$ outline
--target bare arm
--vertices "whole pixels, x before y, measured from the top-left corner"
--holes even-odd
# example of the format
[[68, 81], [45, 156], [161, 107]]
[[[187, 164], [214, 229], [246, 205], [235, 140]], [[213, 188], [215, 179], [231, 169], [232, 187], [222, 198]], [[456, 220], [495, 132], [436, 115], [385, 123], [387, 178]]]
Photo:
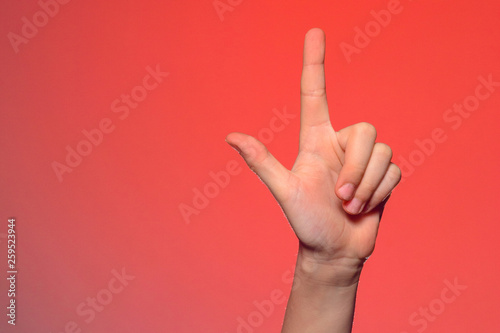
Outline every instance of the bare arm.
[[325, 49], [325, 35], [320, 29], [311, 29], [306, 35], [304, 46], [304, 57], [301, 84], [301, 124], [298, 156], [291, 171], [275, 159], [263, 144], [256, 139], [243, 133], [230, 133], [225, 140], [238, 150], [249, 166], [266, 184], [282, 208], [299, 241], [299, 249], [293, 285], [284, 320], [282, 333], [307, 332], [351, 332], [357, 286], [364, 262], [373, 251], [383, 208], [390, 194], [401, 178], [400, 169], [391, 162], [392, 154], [390, 147], [382, 143], [376, 143], [376, 129], [368, 123], [360, 123], [335, 131], [332, 126], [327, 103], [324, 67]]

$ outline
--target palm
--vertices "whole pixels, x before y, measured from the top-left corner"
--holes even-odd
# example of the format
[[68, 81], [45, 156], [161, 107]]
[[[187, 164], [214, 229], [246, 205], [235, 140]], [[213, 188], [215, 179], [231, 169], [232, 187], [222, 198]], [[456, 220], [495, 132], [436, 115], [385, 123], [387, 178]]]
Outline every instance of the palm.
[[359, 216], [354, 216], [347, 213], [342, 206], [342, 202], [335, 193], [335, 189], [338, 177], [343, 164], [344, 153], [337, 142], [337, 136], [329, 122], [321, 128], [316, 127], [313, 137], [300, 137], [304, 141], [316, 141], [316, 151], [300, 151], [289, 177], [289, 192], [280, 203], [291, 225], [302, 244], [317, 251], [335, 255], [339, 254], [356, 258], [364, 258], [370, 255], [374, 247], [380, 215], [377, 211]]

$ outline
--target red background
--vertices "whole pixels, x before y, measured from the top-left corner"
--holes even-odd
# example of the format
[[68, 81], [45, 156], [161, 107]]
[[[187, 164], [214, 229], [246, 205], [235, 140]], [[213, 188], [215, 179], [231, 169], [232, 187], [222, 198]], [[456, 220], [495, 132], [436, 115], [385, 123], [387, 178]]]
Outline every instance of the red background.
[[[376, 12], [387, 8], [389, 1], [220, 1], [231, 8], [219, 16], [212, 1], [93, 1], [68, 1], [33, 36], [16, 46], [9, 40], [9, 32], [22, 36], [23, 16], [31, 22], [41, 7], [36, 1], [3, 2], [0, 6], [0, 133], [1, 140], [0, 271], [3, 277], [0, 281], [0, 332], [63, 332], [66, 324], [74, 321], [83, 332], [238, 332], [238, 317], [247, 322], [254, 312], [252, 332], [279, 332], [286, 304], [277, 304], [268, 316], [257, 315], [255, 302], [267, 301], [275, 288], [287, 296], [298, 243], [278, 206], [266, 188], [223, 140], [228, 132], [239, 131], [258, 136], [275, 115], [273, 109], [297, 115], [266, 146], [290, 169], [297, 154], [299, 122], [299, 86], [304, 35], [310, 28], [321, 27], [327, 35], [326, 67], [328, 96], [333, 127], [339, 129], [362, 120], [377, 126], [379, 140], [393, 147], [395, 163], [414, 163], [403, 168], [405, 180], [395, 191], [384, 214], [375, 253], [366, 264], [359, 290], [354, 328], [355, 332], [498, 332], [499, 226], [498, 197], [500, 86], [455, 128], [443, 118], [449, 108], [475, 94], [479, 76], [500, 82], [500, 3], [496, 1], [445, 1], [401, 0], [401, 10], [348, 62], [339, 45], [354, 42], [356, 26], [364, 29]], [[103, 118], [109, 118], [115, 128], [59, 182], [52, 162], [65, 163], [67, 145], [75, 148], [85, 137], [81, 131], [96, 129]], [[7, 325], [7, 218], [17, 218], [17, 326]], [[123, 270], [136, 277], [88, 323], [75, 309], [107, 287], [113, 278], [112, 269]], [[169, 73], [124, 120], [110, 105], [142, 83], [149, 66]], [[180, 207], [192, 207], [196, 189], [202, 191], [213, 182], [210, 173], [219, 173], [233, 159], [239, 170], [222, 189], [213, 187], [206, 207], [184, 219]], [[454, 301], [440, 308], [441, 293], [454, 279], [466, 287]], [[416, 325], [409, 317], [430, 304], [438, 314]], [[431, 131], [441, 128], [447, 140], [430, 146]], [[428, 142], [426, 156], [415, 140]]]

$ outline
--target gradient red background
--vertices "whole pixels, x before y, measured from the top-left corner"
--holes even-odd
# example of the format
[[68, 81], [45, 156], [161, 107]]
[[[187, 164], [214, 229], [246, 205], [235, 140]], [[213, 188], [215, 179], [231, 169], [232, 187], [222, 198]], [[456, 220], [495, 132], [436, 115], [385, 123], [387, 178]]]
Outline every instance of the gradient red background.
[[[415, 140], [428, 140], [433, 130], [440, 127], [447, 137], [413, 169], [403, 168], [405, 180], [395, 191], [384, 214], [375, 253], [366, 264], [359, 289], [354, 328], [356, 332], [416, 332], [424, 326], [410, 323], [411, 314], [439, 299], [447, 279], [468, 287], [433, 320], [427, 320], [426, 332], [499, 332], [498, 315], [499, 283], [498, 200], [500, 86], [454, 129], [443, 117], [449, 108], [475, 93], [479, 75], [500, 82], [500, 3], [496, 1], [400, 1], [402, 11], [347, 63], [339, 44], [354, 44], [355, 27], [364, 28], [373, 18], [370, 12], [386, 9], [389, 1], [221, 1], [232, 8], [219, 16], [212, 1], [70, 1], [16, 51], [9, 40], [9, 33], [22, 34], [23, 16], [30, 21], [41, 8], [36, 1], [3, 2], [0, 11], [0, 111], [1, 161], [0, 250], [0, 332], [63, 332], [67, 322], [75, 321], [83, 332], [238, 332], [238, 318], [247, 318], [276, 289], [288, 296], [298, 241], [270, 193], [223, 139], [234, 130], [258, 136], [275, 115], [273, 109], [297, 115], [267, 146], [290, 169], [297, 154], [299, 122], [299, 85], [304, 34], [312, 27], [321, 27], [327, 35], [326, 75], [332, 123], [336, 130], [362, 120], [377, 126], [379, 141], [392, 145], [395, 163], [424, 156]], [[103, 118], [110, 118], [114, 128], [71, 173], [65, 173], [59, 182], [51, 163], [65, 163], [67, 145], [75, 148], [84, 137], [82, 131], [95, 129]], [[17, 218], [17, 326], [6, 324], [7, 218]], [[135, 278], [88, 324], [76, 311], [78, 305], [102, 291], [113, 278], [112, 269], [123, 269]], [[123, 121], [111, 108], [113, 101], [143, 82], [146, 66], [170, 73]], [[194, 193], [213, 181], [209, 174], [221, 172], [234, 159], [240, 172], [195, 215], [186, 220], [181, 213], [182, 204], [193, 206]], [[278, 304], [253, 332], [279, 332], [286, 303]]]

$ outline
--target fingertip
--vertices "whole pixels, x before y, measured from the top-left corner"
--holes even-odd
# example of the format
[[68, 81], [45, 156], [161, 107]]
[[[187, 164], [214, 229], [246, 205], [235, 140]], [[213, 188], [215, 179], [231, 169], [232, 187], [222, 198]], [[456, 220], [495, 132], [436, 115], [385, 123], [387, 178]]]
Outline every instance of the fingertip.
[[237, 137], [239, 133], [237, 132], [230, 132], [232, 133], [228, 133], [225, 138], [225, 141], [229, 143], [232, 142], [234, 142], [236, 135]]
[[316, 28], [311, 28], [306, 34], [306, 36], [317, 36], [324, 37], [325, 33], [324, 32], [321, 28], [315, 27]]
[[350, 183], [347, 183], [343, 185], [337, 190], [337, 196], [341, 199], [345, 201], [351, 200], [353, 198], [354, 194], [356, 188], [354, 184]]
[[225, 142], [229, 145], [241, 155], [242, 155], [242, 151], [241, 146], [244, 141], [244, 135], [241, 134], [243, 133], [236, 132], [232, 132], [228, 134], [227, 134], [225, 138]]
[[230, 132], [232, 133], [227, 134], [225, 138], [225, 140], [228, 144], [233, 145], [240, 147], [244, 144], [245, 141], [247, 141], [249, 136], [243, 133], [237, 132]]
[[343, 203], [343, 207], [346, 212], [351, 215], [357, 215], [362, 213], [363, 212], [366, 205], [366, 202], [362, 202], [362, 201], [356, 198], [353, 198], [352, 200]]
[[224, 139], [226, 143], [230, 144], [231, 140], [232, 133], [230, 133], [226, 135]]
[[[326, 38], [325, 34], [323, 30], [319, 28], [312, 28], [306, 33], [305, 38], [304, 45], [304, 49], [308, 49], [319, 50], [319, 54], [323, 57], [324, 57], [325, 50]], [[315, 59], [313, 58], [313, 60], [317, 60]]]

